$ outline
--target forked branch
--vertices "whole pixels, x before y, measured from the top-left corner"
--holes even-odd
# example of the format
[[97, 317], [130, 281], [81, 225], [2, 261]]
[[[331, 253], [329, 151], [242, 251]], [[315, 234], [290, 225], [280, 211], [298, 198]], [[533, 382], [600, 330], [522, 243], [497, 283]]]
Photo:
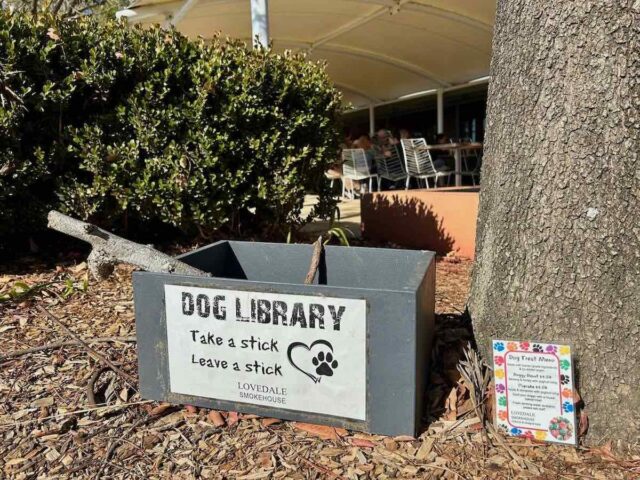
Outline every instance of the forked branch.
[[93, 275], [99, 279], [105, 279], [111, 274], [116, 263], [120, 262], [134, 265], [150, 272], [173, 273], [186, 275], [209, 276], [208, 273], [184, 263], [149, 246], [139, 244], [120, 237], [91, 224], [73, 218], [52, 209], [48, 215], [48, 227], [52, 229], [79, 239], [92, 245], [92, 250], [87, 260], [88, 267]]

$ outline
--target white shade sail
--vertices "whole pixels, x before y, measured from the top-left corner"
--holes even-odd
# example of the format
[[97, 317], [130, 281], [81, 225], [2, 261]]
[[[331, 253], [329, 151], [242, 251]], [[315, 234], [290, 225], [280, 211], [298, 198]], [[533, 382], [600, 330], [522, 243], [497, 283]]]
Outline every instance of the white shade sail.
[[[409, 95], [434, 89], [455, 87], [488, 75], [496, 0], [269, 0], [269, 23], [270, 37], [276, 50], [307, 50], [311, 59], [325, 59], [328, 64], [328, 72], [334, 82], [344, 93], [346, 101], [358, 106], [388, 102]], [[252, 34], [250, 0], [139, 0], [121, 14], [132, 23], [173, 25], [187, 36], [208, 38], [217, 33], [250, 42]]]

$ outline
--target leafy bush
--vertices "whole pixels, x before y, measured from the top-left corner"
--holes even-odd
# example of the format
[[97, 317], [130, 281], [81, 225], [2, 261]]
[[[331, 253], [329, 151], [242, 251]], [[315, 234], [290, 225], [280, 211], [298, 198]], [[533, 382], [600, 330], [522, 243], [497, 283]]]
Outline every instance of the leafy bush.
[[158, 221], [188, 232], [206, 233], [225, 227], [279, 225], [301, 222], [300, 213], [305, 191], [312, 189], [320, 194], [319, 214], [329, 214], [333, 205], [323, 173], [336, 157], [340, 99], [321, 66], [307, 61], [303, 56], [289, 53], [280, 55], [264, 50], [249, 50], [242, 44], [215, 39], [209, 42], [189, 40], [174, 30], [130, 28], [114, 20], [98, 22], [87, 17], [63, 21], [50, 16], [34, 20], [27, 16], [0, 12], [0, 235], [31, 232], [44, 226], [44, 213], [54, 207], [112, 229], [124, 224], [147, 225]]

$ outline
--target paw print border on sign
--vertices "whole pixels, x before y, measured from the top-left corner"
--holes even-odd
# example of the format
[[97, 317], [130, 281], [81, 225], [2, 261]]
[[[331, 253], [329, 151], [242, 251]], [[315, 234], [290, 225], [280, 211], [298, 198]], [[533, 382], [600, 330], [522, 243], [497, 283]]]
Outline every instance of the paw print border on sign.
[[[555, 344], [540, 342], [503, 340], [493, 340], [493, 363], [495, 379], [496, 426], [508, 435], [531, 438], [539, 440], [551, 441], [555, 443], [574, 444], [576, 427], [576, 410], [573, 400], [573, 385], [571, 357], [572, 350], [570, 346], [565, 344]], [[533, 431], [525, 427], [510, 424], [506, 409], [509, 405], [504, 405], [506, 398], [506, 389], [502, 379], [506, 376], [505, 368], [508, 354], [515, 351], [549, 355], [553, 355], [558, 361], [561, 391], [561, 397], [560, 410], [548, 429]], [[515, 342], [518, 348], [513, 350]]]

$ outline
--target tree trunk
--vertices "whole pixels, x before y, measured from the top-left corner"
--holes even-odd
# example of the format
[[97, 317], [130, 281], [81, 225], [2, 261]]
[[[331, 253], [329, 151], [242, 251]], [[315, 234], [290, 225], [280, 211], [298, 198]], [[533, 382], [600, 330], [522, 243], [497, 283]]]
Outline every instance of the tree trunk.
[[477, 251], [469, 307], [479, 348], [487, 357], [491, 338], [528, 339], [549, 342], [568, 342], [573, 345], [578, 389], [583, 396], [590, 422], [590, 441], [599, 442], [609, 438], [636, 443], [640, 438], [640, 170], [638, 155], [640, 151], [640, 3], [630, 0], [499, 0], [494, 37], [488, 107], [488, 122], [477, 237]]

